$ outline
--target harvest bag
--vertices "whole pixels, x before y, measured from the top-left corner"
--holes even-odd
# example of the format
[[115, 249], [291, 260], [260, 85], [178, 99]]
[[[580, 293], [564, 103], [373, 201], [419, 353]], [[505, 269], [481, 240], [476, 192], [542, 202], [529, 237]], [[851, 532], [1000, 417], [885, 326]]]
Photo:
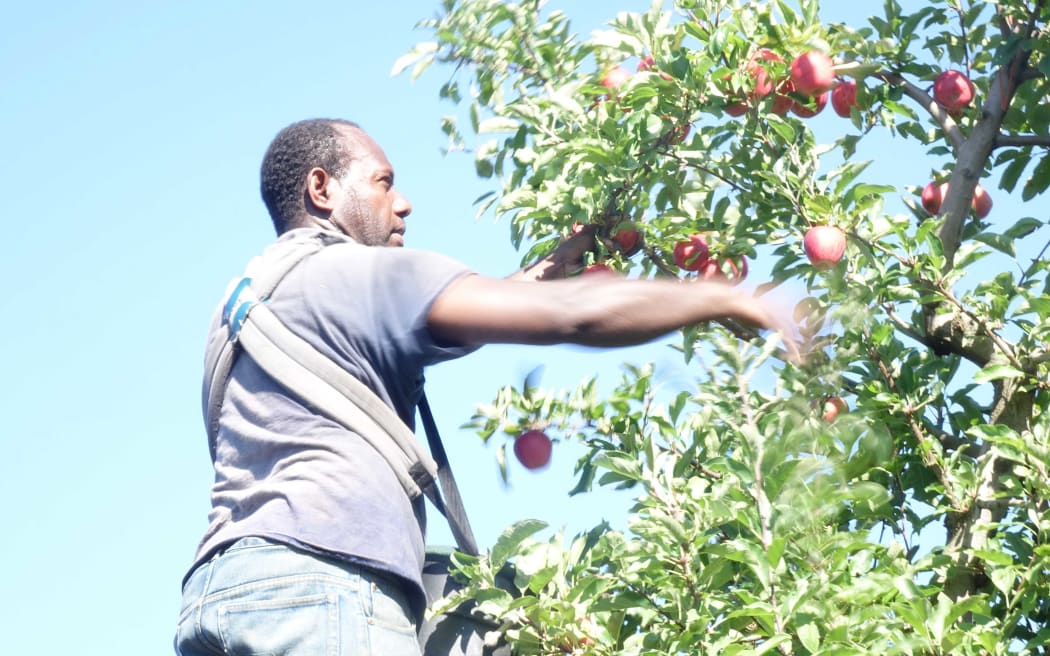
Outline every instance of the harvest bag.
[[[479, 552], [429, 406], [424, 395], [419, 405], [431, 452], [424, 451], [411, 430], [369, 388], [289, 330], [264, 303], [283, 278], [303, 259], [331, 244], [349, 241], [347, 237], [334, 232], [318, 231], [272, 246], [249, 263], [244, 277], [230, 283], [222, 313], [222, 328], [206, 347], [206, 373], [202, 401], [213, 459], [221, 406], [233, 361], [242, 350], [283, 387], [333, 420], [356, 432], [382, 455], [411, 499], [424, 494], [448, 521], [459, 550], [476, 556]], [[495, 622], [473, 611], [469, 603], [425, 621], [418, 633], [424, 656], [503, 656], [510, 653]], [[456, 583], [449, 575], [449, 551], [427, 551], [423, 577], [429, 604], [455, 589]]]

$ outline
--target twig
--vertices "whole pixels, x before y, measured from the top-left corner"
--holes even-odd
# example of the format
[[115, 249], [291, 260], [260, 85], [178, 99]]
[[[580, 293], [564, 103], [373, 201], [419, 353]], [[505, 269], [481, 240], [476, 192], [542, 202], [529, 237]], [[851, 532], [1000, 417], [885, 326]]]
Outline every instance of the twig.
[[1038, 268], [1042, 266], [1044, 254], [1050, 246], [1050, 241], [1048, 241], [1042, 248], [1038, 254], [1033, 259], [1031, 264], [1023, 273], [1017, 284], [1018, 287], [1022, 287], [1029, 277], [1035, 273]]
[[[914, 412], [907, 409], [903, 412], [907, 424], [918, 445], [922, 461], [934, 474], [941, 483], [944, 489], [944, 493], [955, 510], [963, 508], [961, 501], [957, 499], [953, 491], [950, 479], [938, 456], [936, 449], [942, 445], [938, 442], [936, 447], [927, 437], [924, 431], [924, 426], [917, 421]], [[869, 354], [876, 363], [891, 392], [897, 393], [896, 381], [878, 351], [873, 347], [869, 349]], [[865, 330], [865, 335], [870, 343], [871, 338], [870, 331]]]

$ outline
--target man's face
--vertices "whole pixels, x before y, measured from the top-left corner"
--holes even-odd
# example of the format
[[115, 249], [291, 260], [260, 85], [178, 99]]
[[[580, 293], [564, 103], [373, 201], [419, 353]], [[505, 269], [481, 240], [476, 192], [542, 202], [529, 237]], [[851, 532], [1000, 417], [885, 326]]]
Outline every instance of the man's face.
[[406, 228], [404, 220], [411, 212], [411, 203], [394, 188], [394, 172], [382, 149], [364, 132], [350, 128], [339, 127], [345, 138], [351, 141], [352, 160], [348, 170], [336, 183], [340, 196], [329, 220], [360, 244], [371, 246], [404, 246], [403, 234]]

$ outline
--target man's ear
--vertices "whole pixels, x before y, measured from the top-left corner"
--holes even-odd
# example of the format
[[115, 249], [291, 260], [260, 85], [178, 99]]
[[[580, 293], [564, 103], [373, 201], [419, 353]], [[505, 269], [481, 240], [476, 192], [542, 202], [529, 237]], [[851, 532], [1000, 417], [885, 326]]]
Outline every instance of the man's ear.
[[313, 167], [307, 174], [305, 194], [306, 208], [309, 213], [316, 211], [325, 215], [329, 214], [333, 211], [335, 204], [333, 185], [337, 184], [335, 178], [325, 170], [319, 167]]

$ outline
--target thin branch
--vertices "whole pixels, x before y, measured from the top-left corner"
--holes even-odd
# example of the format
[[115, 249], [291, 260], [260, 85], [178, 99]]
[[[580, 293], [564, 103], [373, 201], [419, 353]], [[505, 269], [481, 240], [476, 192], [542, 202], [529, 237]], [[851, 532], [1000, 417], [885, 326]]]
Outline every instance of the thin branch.
[[1048, 241], [1034, 258], [1028, 268], [1024, 270], [1020, 279], [1017, 284], [1018, 287], [1023, 287], [1029, 278], [1042, 266], [1044, 256], [1050, 245], [1050, 241]]
[[936, 281], [936, 286], [938, 291], [965, 316], [975, 323], [981, 331], [989, 337], [1013, 366], [1020, 371], [1025, 371], [1025, 367], [1019, 360], [1012, 347], [995, 332], [984, 318], [977, 315], [964, 305], [942, 281]]
[[908, 81], [902, 76], [896, 73], [888, 72], [880, 72], [875, 75], [891, 85], [900, 86], [905, 94], [921, 106], [941, 125], [947, 139], [955, 150], [960, 149], [965, 141], [965, 137], [958, 125], [945, 109], [938, 104], [933, 98], [922, 89]]
[[1050, 148], [1050, 135], [1015, 135], [999, 134], [995, 140], [994, 147], [1018, 147], [1033, 146]]
[[[943, 447], [939, 441], [935, 442], [930, 440], [924, 430], [924, 426], [915, 418], [915, 412], [904, 410], [904, 416], [909, 428], [916, 440], [923, 463], [933, 473], [943, 486], [945, 495], [951, 504], [952, 508], [958, 510], [967, 507], [962, 500], [958, 499], [954, 493], [952, 482], [942, 462]], [[876, 363], [890, 391], [897, 395], [898, 392], [896, 381], [880, 353], [872, 346], [869, 350], [869, 355]], [[870, 331], [865, 330], [865, 334], [870, 344]]]
[[881, 307], [891, 321], [899, 331], [914, 340], [934, 350], [938, 350], [943, 347], [939, 342], [930, 339], [928, 335], [920, 332], [896, 313], [891, 304], [882, 302]]
[[960, 33], [959, 37], [962, 42], [964, 47], [963, 52], [965, 63], [964, 65], [968, 76], [972, 77], [971, 59], [969, 43], [966, 33], [965, 14], [960, 4], [955, 7], [959, 22]]

